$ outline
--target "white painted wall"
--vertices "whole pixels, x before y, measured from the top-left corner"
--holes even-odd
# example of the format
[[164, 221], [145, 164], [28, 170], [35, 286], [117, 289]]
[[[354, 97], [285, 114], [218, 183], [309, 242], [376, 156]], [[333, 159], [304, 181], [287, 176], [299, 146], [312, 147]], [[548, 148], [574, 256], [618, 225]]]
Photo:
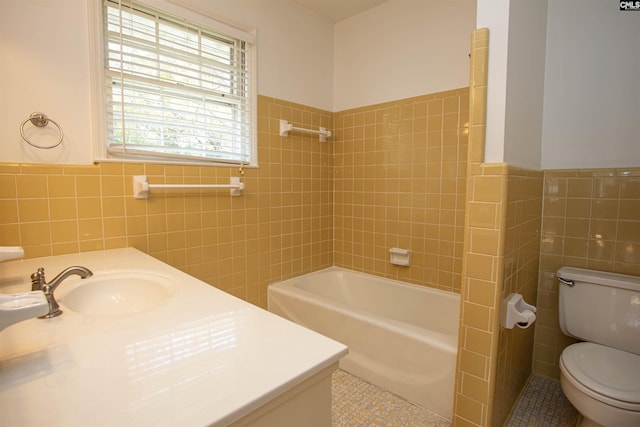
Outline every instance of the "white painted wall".
[[507, 59], [507, 75], [504, 146], [504, 162], [520, 167], [536, 170], [540, 169], [542, 129], [543, 125], [543, 108], [547, 10], [547, 0], [512, 0], [509, 11], [509, 35]]
[[640, 12], [624, 12], [618, 10], [618, 2], [595, 0], [549, 0], [549, 9], [542, 145], [542, 165], [543, 169], [640, 166], [640, 50], [637, 45], [640, 40]]
[[259, 94], [273, 97], [331, 111], [333, 106], [333, 22], [290, 0], [171, 0], [172, 2], [189, 7], [213, 17], [245, 28], [257, 28], [258, 45], [258, 90]]
[[477, 26], [489, 28], [490, 46], [489, 50], [487, 116], [487, 127], [485, 153], [485, 162], [490, 163], [506, 162], [513, 165], [531, 169], [540, 169], [545, 52], [547, 9], [547, 1], [509, 0], [478, 0]]
[[469, 60], [470, 34], [475, 28], [476, 0], [462, 0], [454, 2], [438, 0], [391, 0], [363, 13], [335, 24], [334, 49], [334, 111], [337, 111], [468, 86], [469, 82]]
[[[640, 52], [635, 45], [640, 38], [640, 12], [623, 12], [601, 0], [548, 0], [546, 59], [540, 59], [540, 37], [542, 3], [519, 0], [477, 0], [477, 26], [490, 28], [489, 88], [486, 160], [543, 169], [639, 166], [640, 162], [636, 124], [640, 115]], [[257, 27], [259, 53], [258, 92], [262, 94], [334, 111], [467, 86], [469, 36], [476, 13], [475, 1], [445, 2], [434, 0], [392, 0], [362, 14], [334, 25], [290, 0], [173, 0], [247, 28]], [[0, 162], [91, 163], [91, 138], [87, 2], [96, 0], [0, 0]], [[33, 111], [43, 111], [62, 125], [66, 134], [62, 149], [37, 150], [20, 141], [19, 125]], [[546, 63], [541, 138], [538, 137], [539, 65]], [[51, 142], [57, 135], [40, 132], [33, 138], [39, 143]]]
[[[87, 6], [90, 0], [0, 0], [0, 161], [5, 162], [88, 164], [92, 162], [91, 91], [89, 76], [89, 30]], [[258, 62], [258, 93], [331, 111], [333, 104], [333, 23], [290, 0], [171, 0], [175, 3], [186, 5], [245, 28], [257, 28]], [[38, 150], [20, 141], [19, 124], [34, 111], [43, 111], [61, 125], [65, 133], [64, 143], [58, 148], [49, 150]], [[56, 136], [43, 134], [54, 128], [50, 126], [33, 136], [37, 143], [46, 144]]]
[[[92, 159], [91, 142], [91, 118], [89, 88], [89, 74], [86, 0], [52, 0], [48, 1], [26, 0], [20, 1], [0, 0], [0, 162], [90, 163]], [[65, 135], [62, 145], [55, 149], [43, 150], [33, 148], [21, 141], [19, 128], [22, 121], [29, 117], [32, 112], [44, 112], [63, 128]], [[26, 132], [36, 144], [49, 145], [58, 139], [53, 124], [34, 133], [34, 128], [29, 122], [25, 127]]]
[[488, 79], [487, 102], [487, 115], [485, 153], [485, 163], [499, 163], [504, 161], [504, 140], [505, 136], [507, 73], [507, 60], [509, 33], [509, 12], [510, 0], [477, 0], [477, 15], [476, 22], [477, 28], [489, 28], [489, 36]]
[[[489, 27], [490, 32], [488, 105], [487, 110], [487, 137], [485, 162], [503, 162], [535, 169], [594, 168], [640, 166], [640, 148], [637, 123], [640, 116], [640, 52], [635, 45], [640, 38], [640, 12], [619, 12], [618, 3], [599, 0], [548, 0], [546, 23], [546, 44], [542, 50], [543, 3], [526, 0], [477, 0], [477, 27]], [[539, 71], [543, 63], [545, 68], [543, 81]], [[542, 94], [542, 109], [538, 108]]]

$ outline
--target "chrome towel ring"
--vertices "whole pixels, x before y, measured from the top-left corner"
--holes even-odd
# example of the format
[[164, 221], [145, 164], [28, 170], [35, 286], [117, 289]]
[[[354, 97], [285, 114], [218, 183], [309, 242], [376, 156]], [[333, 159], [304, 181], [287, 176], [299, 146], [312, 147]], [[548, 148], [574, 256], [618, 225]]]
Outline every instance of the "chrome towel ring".
[[[20, 133], [25, 142], [32, 146], [36, 148], [43, 149], [49, 149], [57, 147], [62, 142], [64, 134], [62, 129], [60, 125], [53, 120], [47, 117], [45, 113], [35, 112], [30, 115], [30, 117], [23, 121], [20, 127]], [[50, 122], [54, 124], [58, 129], [59, 137], [57, 141], [54, 145], [44, 146], [38, 145], [29, 140], [26, 136], [24, 132], [24, 128], [27, 122], [31, 122], [33, 126], [39, 127], [43, 127], [47, 126]]]

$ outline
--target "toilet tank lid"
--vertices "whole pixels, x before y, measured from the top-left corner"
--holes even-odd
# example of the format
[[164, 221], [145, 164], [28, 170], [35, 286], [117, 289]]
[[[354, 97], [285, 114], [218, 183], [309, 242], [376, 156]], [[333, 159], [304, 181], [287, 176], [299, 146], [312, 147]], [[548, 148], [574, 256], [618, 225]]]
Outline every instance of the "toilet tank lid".
[[561, 267], [557, 272], [557, 277], [560, 277], [566, 280], [570, 280], [597, 284], [631, 290], [640, 292], [640, 276], [636, 276], [578, 268], [572, 267]]

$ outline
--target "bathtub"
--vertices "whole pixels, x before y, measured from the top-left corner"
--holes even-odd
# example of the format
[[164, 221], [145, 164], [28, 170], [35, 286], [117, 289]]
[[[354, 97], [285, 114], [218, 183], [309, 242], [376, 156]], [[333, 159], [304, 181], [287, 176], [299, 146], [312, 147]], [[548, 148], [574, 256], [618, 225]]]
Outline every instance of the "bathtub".
[[340, 368], [381, 387], [448, 419], [452, 416], [455, 370], [457, 349], [460, 296], [455, 294], [334, 267], [326, 269], [272, 284], [268, 288], [268, 310], [347, 345], [350, 353], [340, 361]]

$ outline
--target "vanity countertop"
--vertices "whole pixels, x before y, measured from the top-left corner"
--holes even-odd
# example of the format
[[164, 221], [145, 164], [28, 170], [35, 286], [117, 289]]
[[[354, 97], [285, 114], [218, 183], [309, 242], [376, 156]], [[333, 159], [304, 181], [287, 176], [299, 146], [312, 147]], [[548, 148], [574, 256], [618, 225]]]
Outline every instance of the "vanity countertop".
[[0, 409], [3, 425], [12, 426], [188, 426], [227, 425], [245, 416], [336, 362], [348, 352], [344, 345], [290, 322], [211, 286], [135, 249], [126, 248], [0, 263], [0, 293], [17, 293], [30, 291], [30, 275], [39, 267], [44, 267], [49, 279], [71, 265], [83, 265], [95, 273], [118, 269], [148, 270], [177, 279], [179, 286], [174, 295], [159, 307], [139, 313], [113, 316], [80, 314], [66, 307], [64, 302], [65, 286], [76, 286], [79, 280], [66, 279], [55, 292], [64, 314], [52, 319], [30, 319], [10, 326], [0, 332]]

